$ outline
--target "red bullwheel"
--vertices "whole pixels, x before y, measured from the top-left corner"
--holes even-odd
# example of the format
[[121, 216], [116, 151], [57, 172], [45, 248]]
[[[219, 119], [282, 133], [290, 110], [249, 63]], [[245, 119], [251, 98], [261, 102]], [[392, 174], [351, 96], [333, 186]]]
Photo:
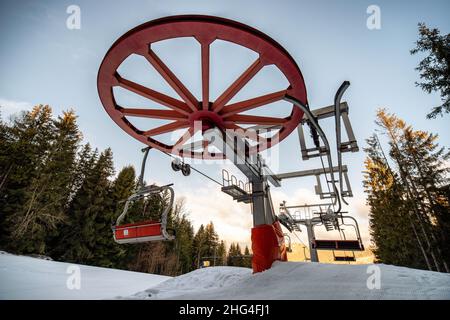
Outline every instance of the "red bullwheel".
[[[235, 129], [243, 129], [241, 125], [251, 125], [276, 126], [279, 130], [274, 136], [267, 138], [258, 135], [245, 137], [253, 140], [250, 153], [264, 150], [281, 141], [291, 133], [299, 123], [303, 115], [299, 109], [293, 106], [290, 116], [283, 118], [249, 115], [242, 113], [283, 99], [286, 93], [307, 104], [306, 88], [299, 67], [287, 51], [271, 38], [255, 29], [237, 22], [221, 18], [207, 16], [189, 15], [162, 18], [145, 23], [126, 33], [115, 42], [105, 56], [99, 70], [97, 83], [100, 99], [106, 111], [117, 124], [130, 135], [147, 145], [168, 153], [180, 152], [181, 147], [195, 132], [194, 121], [202, 121], [201, 131], [217, 126], [220, 130]], [[186, 87], [153, 51], [151, 45], [156, 42], [181, 37], [193, 37], [200, 43], [201, 53], [202, 98], [199, 102]], [[214, 101], [210, 101], [209, 88], [210, 44], [217, 39], [230, 42], [255, 51], [260, 56]], [[181, 100], [169, 96], [122, 77], [117, 71], [122, 62], [132, 54], [137, 54], [144, 57], [179, 95]], [[261, 69], [269, 65], [275, 65], [284, 75], [290, 84], [286, 89], [234, 103], [228, 103]], [[115, 85], [165, 106], [167, 110], [131, 108], [117, 105], [112, 89]], [[171, 120], [168, 124], [162, 125], [143, 131], [132, 125], [126, 116]], [[182, 151], [182, 156], [189, 157], [215, 158], [224, 156], [221, 154], [211, 153], [204, 144], [202, 151]], [[171, 145], [159, 141], [157, 136], [183, 128], [185, 133]]]

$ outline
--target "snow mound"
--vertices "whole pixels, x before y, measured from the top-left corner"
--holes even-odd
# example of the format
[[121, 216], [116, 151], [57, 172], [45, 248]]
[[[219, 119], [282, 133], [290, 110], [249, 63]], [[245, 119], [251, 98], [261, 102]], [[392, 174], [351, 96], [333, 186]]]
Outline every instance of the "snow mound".
[[269, 300], [278, 299], [414, 299], [450, 299], [450, 275], [440, 273], [379, 264], [375, 265], [380, 271], [380, 288], [369, 289], [367, 282], [368, 278], [373, 274], [368, 267], [373, 265], [344, 265], [292, 262], [276, 262], [270, 270], [256, 274], [252, 274], [250, 269], [230, 267], [212, 267], [198, 270], [166, 281], [156, 286], [128, 297], [130, 299], [222, 299], [226, 300], [257, 299]]
[[[129, 295], [160, 283], [171, 277], [134, 272], [74, 264], [45, 260], [40, 258], [13, 255], [2, 251], [0, 255], [0, 299], [6, 299], [10, 300], [17, 299], [106, 299], [121, 295]], [[74, 266], [79, 270], [80, 280], [80, 288], [76, 289], [67, 285], [69, 278], [74, 272]]]
[[246, 268], [221, 266], [223, 267], [211, 267], [202, 269], [198, 269], [189, 273], [167, 280], [155, 287], [151, 288], [127, 298], [136, 299], [169, 299], [175, 296], [180, 296], [200, 293], [202, 292], [219, 291], [225, 288], [236, 285], [241, 281], [251, 276], [253, 270]]

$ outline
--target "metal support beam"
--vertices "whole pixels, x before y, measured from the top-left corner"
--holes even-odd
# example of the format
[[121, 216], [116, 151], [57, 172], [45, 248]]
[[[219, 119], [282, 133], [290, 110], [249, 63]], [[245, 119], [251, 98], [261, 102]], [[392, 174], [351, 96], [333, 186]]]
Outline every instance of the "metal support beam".
[[[324, 168], [314, 169], [298, 171], [279, 174], [274, 175], [275, 178], [279, 180], [294, 178], [304, 177], [311, 176], [317, 176], [323, 174], [327, 174], [331, 172], [330, 168], [326, 167]], [[348, 169], [347, 166], [343, 165], [343, 171], [347, 173]], [[334, 172], [338, 172], [339, 168], [336, 166], [332, 168]]]
[[[328, 105], [330, 106], [322, 107], [317, 109], [311, 110], [311, 114], [318, 120], [325, 119], [325, 118], [334, 117], [335, 110], [335, 106], [333, 105]], [[340, 107], [341, 113], [348, 113], [349, 108], [347, 102], [346, 103], [345, 101], [340, 103]], [[302, 120], [302, 123], [305, 123], [307, 121], [308, 117], [307, 117]]]
[[[272, 224], [276, 221], [276, 217], [273, 206], [270, 193], [270, 187], [268, 182], [269, 178], [275, 185], [279, 185], [278, 181], [272, 177], [273, 173], [271, 173], [259, 155], [249, 155], [249, 144], [241, 137], [227, 132], [221, 132], [219, 129], [215, 128], [204, 133], [204, 137], [208, 140], [210, 145], [213, 145], [226, 155], [227, 158], [233, 162], [236, 166], [248, 179], [251, 184], [251, 199], [253, 219], [253, 226], [268, 224]], [[266, 175], [267, 171], [271, 174]]]
[[348, 112], [343, 112], [345, 113], [341, 113], [341, 115], [346, 131], [348, 139], [348, 141], [341, 144], [341, 151], [344, 152], [358, 152], [359, 150], [355, 136], [348, 116]]
[[315, 239], [314, 226], [311, 220], [312, 219], [309, 219], [305, 221], [306, 229], [307, 229], [308, 241], [310, 253], [311, 262], [319, 262], [317, 250], [314, 247], [313, 249], [312, 240]]
[[335, 116], [337, 110], [339, 121], [342, 119], [348, 137], [348, 141], [340, 142], [339, 148], [340, 152], [357, 152], [359, 150], [348, 115], [349, 108], [347, 102], [338, 102], [339, 109], [336, 109], [335, 105], [331, 105], [313, 110], [310, 111], [310, 115], [305, 114], [301, 123], [297, 128], [301, 150], [302, 159], [305, 160], [323, 155], [326, 155], [327, 147], [323, 146], [309, 148], [306, 144], [305, 134], [303, 128], [304, 125], [313, 120], [317, 121]]

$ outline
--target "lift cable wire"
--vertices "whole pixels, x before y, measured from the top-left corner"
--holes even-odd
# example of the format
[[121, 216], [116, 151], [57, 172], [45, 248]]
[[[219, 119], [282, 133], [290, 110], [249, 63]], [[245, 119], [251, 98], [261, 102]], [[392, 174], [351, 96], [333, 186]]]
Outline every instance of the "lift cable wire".
[[[217, 184], [223, 187], [223, 184], [218, 181], [215, 179], [211, 177], [206, 174], [195, 168], [191, 165], [189, 165], [191, 169], [203, 176]], [[174, 159], [179, 159], [179, 158], [166, 152], [162, 152], [165, 154], [170, 157]], [[183, 163], [184, 163], [183, 159], [182, 162]]]

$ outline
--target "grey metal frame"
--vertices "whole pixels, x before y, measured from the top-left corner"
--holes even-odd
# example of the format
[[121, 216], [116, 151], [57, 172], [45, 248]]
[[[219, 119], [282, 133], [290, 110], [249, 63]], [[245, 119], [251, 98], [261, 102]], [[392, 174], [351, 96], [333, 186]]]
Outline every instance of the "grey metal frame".
[[[335, 116], [336, 125], [339, 118], [339, 133], [340, 131], [340, 119], [342, 119], [348, 139], [347, 141], [339, 143], [341, 152], [357, 152], [359, 149], [348, 115], [349, 108], [347, 102], [340, 102], [340, 99], [345, 91], [342, 91], [339, 97], [339, 101], [335, 101], [335, 104], [317, 109], [311, 111], [311, 116], [303, 119], [301, 123], [297, 128], [301, 150], [302, 158], [304, 160], [308, 160], [315, 157], [326, 154], [326, 146], [314, 147], [308, 147], [306, 143], [305, 134], [303, 128], [304, 125], [313, 118], [317, 120], [320, 120]], [[341, 132], [337, 136], [341, 137]], [[344, 90], [343, 86], [341, 90]]]
[[[276, 186], [280, 186], [280, 182], [276, 179], [259, 154], [252, 155], [248, 154], [249, 147], [248, 143], [243, 138], [228, 132], [223, 132], [216, 128], [205, 131], [204, 137], [209, 140], [210, 145], [213, 145], [226, 155], [247, 178], [252, 190], [248, 193], [235, 185], [221, 187], [223, 192], [232, 195], [235, 200], [251, 203], [253, 219], [253, 225], [256, 226], [266, 224], [272, 224], [277, 220], [271, 199], [269, 182]], [[242, 197], [238, 195], [233, 196], [233, 192], [240, 192]]]
[[[320, 200], [321, 199], [335, 198], [337, 195], [333, 192], [329, 193], [323, 191], [321, 180], [321, 176], [325, 174], [325, 175], [331, 172], [329, 167], [324, 169], [325, 168], [312, 169], [292, 172], [277, 174], [276, 173], [273, 177], [279, 181], [287, 179], [297, 178], [311, 176], [316, 176], [316, 183], [315, 190], [316, 194], [320, 196]], [[340, 179], [340, 184], [342, 179], [342, 185], [340, 191], [342, 197], [352, 197], [353, 195], [350, 182], [347, 174], [348, 170], [347, 166], [344, 165], [340, 167], [336, 166], [332, 168], [333, 172], [339, 173]]]
[[[308, 170], [278, 174], [272, 173], [259, 154], [253, 155], [248, 154], [249, 145], [243, 138], [228, 132], [223, 132], [216, 128], [206, 131], [205, 136], [210, 144], [214, 146], [227, 156], [247, 178], [251, 186], [251, 190], [246, 190], [244, 183], [233, 182], [233, 176], [226, 178], [227, 184], [223, 183], [222, 191], [232, 196], [236, 200], [252, 204], [253, 225], [270, 224], [278, 220], [290, 231], [300, 231], [299, 224], [307, 226], [311, 256], [311, 261], [318, 261], [317, 251], [313, 248], [311, 239], [314, 239], [314, 225], [322, 224], [328, 219], [333, 222], [334, 228], [339, 228], [338, 217], [344, 222], [341, 212], [342, 206], [341, 201], [342, 197], [353, 196], [347, 173], [348, 169], [342, 163], [341, 152], [357, 152], [358, 148], [348, 116], [348, 104], [339, 102], [350, 82], [344, 82], [336, 93], [334, 105], [311, 111], [308, 106], [293, 97], [286, 95], [283, 99], [303, 111], [305, 119], [298, 126], [299, 139], [303, 160], [326, 155], [327, 165], [320, 169]], [[280, 186], [283, 179], [296, 178], [315, 175], [317, 180], [316, 191], [322, 199], [328, 198], [332, 200], [324, 214], [310, 219], [294, 219], [285, 205], [283, 213], [278, 216], [275, 215], [270, 193], [269, 181], [273, 186]], [[336, 117], [336, 132], [338, 159], [338, 166], [334, 168], [331, 154], [330, 144], [318, 121], [332, 116]], [[302, 126], [307, 123], [316, 135], [316, 147], [307, 149], [305, 139]], [[331, 184], [333, 190], [327, 193], [322, 190], [320, 178], [323, 174], [327, 176], [327, 183]], [[341, 119], [343, 119], [348, 138], [346, 142], [341, 142]], [[334, 173], [338, 173], [339, 179], [339, 190], [338, 188]], [[359, 227], [356, 222], [357, 237], [360, 241]], [[261, 126], [255, 126], [254, 130], [260, 129]], [[337, 208], [330, 209], [337, 205]], [[321, 139], [323, 144], [319, 144]]]

